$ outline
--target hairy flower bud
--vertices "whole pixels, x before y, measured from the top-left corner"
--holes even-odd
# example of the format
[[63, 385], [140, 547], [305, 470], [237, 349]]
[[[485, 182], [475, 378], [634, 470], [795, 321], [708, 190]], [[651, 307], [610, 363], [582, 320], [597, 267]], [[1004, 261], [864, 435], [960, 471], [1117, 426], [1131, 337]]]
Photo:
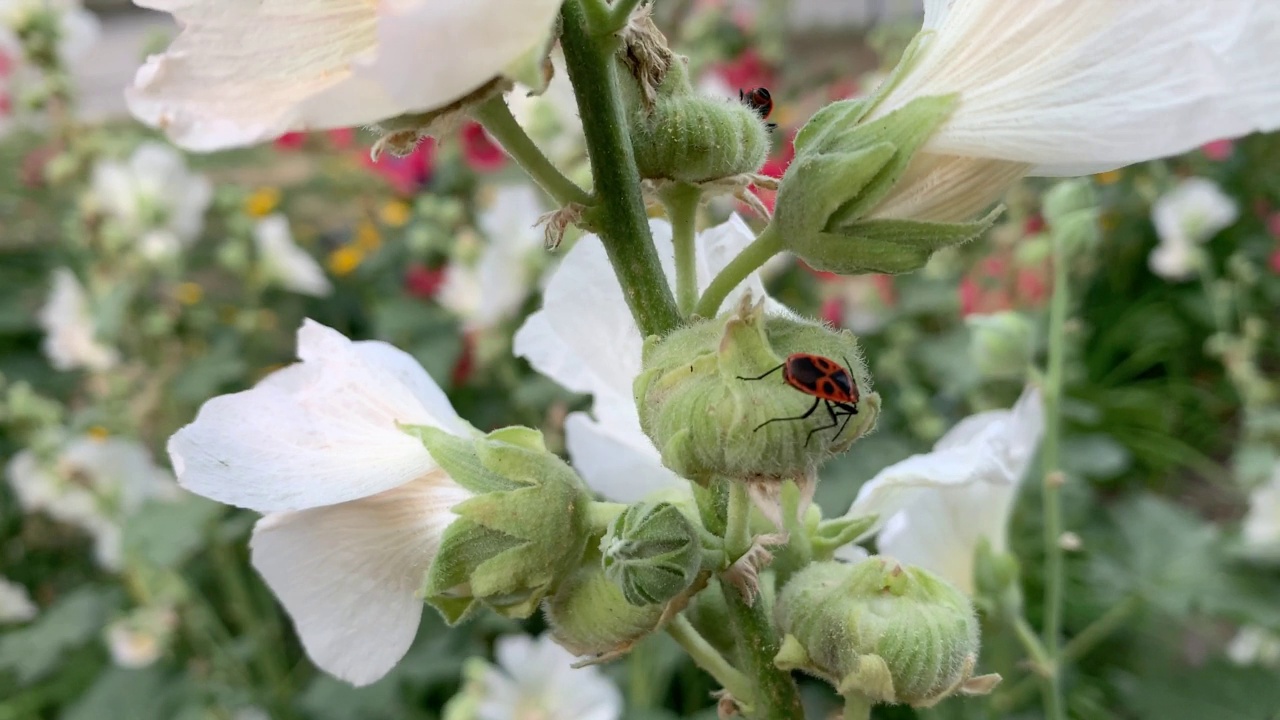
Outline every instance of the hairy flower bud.
[[710, 574], [700, 574], [686, 590], [663, 604], [637, 605], [628, 601], [619, 585], [607, 576], [600, 553], [591, 550], [576, 570], [564, 580], [545, 604], [544, 611], [555, 641], [578, 656], [591, 656], [599, 661], [607, 661], [625, 654], [642, 638], [664, 626], [667, 621], [686, 606], [690, 598], [705, 586]]
[[903, 703], [925, 708], [955, 693], [984, 693], [993, 687], [999, 676], [972, 677], [979, 647], [978, 624], [970, 601], [959, 591], [923, 569], [903, 566], [890, 558], [874, 556], [856, 564], [817, 563], [796, 574], [784, 588], [776, 606], [777, 621], [786, 638], [775, 662], [781, 668], [803, 670], [831, 682], [842, 695], [856, 694], [872, 702]]
[[[843, 451], [873, 427], [879, 410], [879, 396], [870, 391], [870, 380], [855, 336], [798, 318], [766, 315], [762, 305], [743, 304], [736, 313], [683, 328], [662, 339], [650, 338], [645, 345], [644, 368], [633, 386], [643, 429], [661, 451], [664, 464], [681, 475], [703, 484], [718, 476], [754, 480], [800, 478], [832, 456]], [[787, 382], [786, 359], [794, 353], [805, 353], [829, 359], [858, 391], [858, 400], [839, 405]]]
[[701, 567], [703, 553], [699, 534], [680, 509], [669, 502], [633, 504], [615, 519], [600, 544], [603, 566], [607, 577], [618, 585], [627, 601], [634, 605], [652, 605], [668, 601], [683, 592], [693, 584]]
[[451, 508], [459, 518], [449, 525], [426, 578], [423, 595], [451, 623], [460, 621], [480, 602], [506, 617], [528, 617], [563, 578], [572, 572], [582, 557], [590, 530], [586, 512], [591, 498], [582, 482], [563, 460], [546, 450], [539, 432], [521, 427], [504, 428], [477, 439], [464, 439], [427, 427], [412, 427], [434, 458], [455, 482], [477, 495]]
[[627, 95], [631, 141], [641, 177], [648, 179], [663, 179], [691, 183], [703, 183], [760, 170], [771, 148], [769, 136], [761, 115], [743, 103], [700, 95], [690, 85], [683, 58], [676, 58], [671, 64], [651, 104], [647, 103], [637, 87], [630, 87]]
[[1023, 380], [1033, 359], [1036, 335], [1034, 326], [1026, 315], [1011, 310], [987, 315], [970, 315], [965, 319], [970, 331], [969, 355], [982, 378], [993, 379]]

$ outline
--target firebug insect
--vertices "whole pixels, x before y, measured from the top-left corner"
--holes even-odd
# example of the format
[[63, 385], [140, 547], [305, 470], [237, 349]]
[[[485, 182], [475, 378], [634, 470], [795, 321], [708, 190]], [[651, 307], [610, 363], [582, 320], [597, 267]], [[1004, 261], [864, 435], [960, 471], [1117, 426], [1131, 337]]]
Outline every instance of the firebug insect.
[[[761, 87], [743, 91], [740, 88], [739, 97], [740, 101], [759, 114], [762, 119], [767, 119], [773, 111], [773, 102], [770, 91], [766, 88]], [[777, 125], [774, 123], [768, 123], [769, 129], [774, 129]]]
[[750, 381], [760, 380], [780, 370], [785, 383], [805, 394], [815, 397], [814, 402], [804, 414], [795, 417], [773, 418], [756, 427], [755, 432], [772, 422], [802, 420], [812, 415], [820, 404], [824, 404], [832, 424], [812, 429], [806, 439], [806, 447], [814, 433], [839, 426], [835, 439], [843, 432], [851, 416], [858, 413], [857, 405], [860, 395], [851, 367], [846, 358], [844, 367], [830, 358], [806, 353], [795, 353], [788, 356], [783, 363], [756, 377], [739, 377], [738, 379]]

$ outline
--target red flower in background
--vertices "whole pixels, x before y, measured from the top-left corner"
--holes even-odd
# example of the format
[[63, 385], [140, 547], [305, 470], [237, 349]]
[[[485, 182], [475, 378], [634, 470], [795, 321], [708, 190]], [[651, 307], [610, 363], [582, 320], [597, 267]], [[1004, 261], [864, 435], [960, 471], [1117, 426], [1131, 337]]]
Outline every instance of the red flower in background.
[[775, 72], [754, 48], [748, 48], [731, 61], [715, 66], [714, 71], [721, 76], [730, 87], [744, 89], [774, 86], [776, 79]]
[[1209, 159], [1218, 162], [1224, 161], [1228, 159], [1232, 156], [1234, 148], [1234, 142], [1229, 139], [1224, 139], [1211, 142], [1206, 144], [1201, 147], [1201, 152]]
[[429, 138], [418, 144], [409, 155], [398, 157], [390, 153], [384, 153], [375, 161], [367, 152], [362, 151], [363, 162], [366, 166], [385, 179], [402, 195], [413, 195], [430, 181], [433, 172], [436, 149], [435, 139]]
[[280, 136], [273, 143], [274, 147], [280, 150], [299, 150], [305, 145], [307, 138], [307, 134], [300, 132], [290, 132]]
[[451, 375], [451, 386], [456, 387], [465, 384], [472, 374], [475, 368], [475, 339], [470, 333], [463, 335], [462, 339], [463, 343], [462, 350], [456, 362]]
[[461, 133], [461, 137], [465, 161], [473, 170], [481, 172], [493, 171], [502, 168], [506, 161], [506, 153], [488, 135], [480, 124], [474, 122], [466, 124]]
[[411, 296], [423, 299], [429, 299], [434, 298], [443, 283], [445, 271], [443, 267], [435, 268], [429, 268], [420, 264], [415, 264], [406, 271], [404, 278], [404, 286], [406, 293]]

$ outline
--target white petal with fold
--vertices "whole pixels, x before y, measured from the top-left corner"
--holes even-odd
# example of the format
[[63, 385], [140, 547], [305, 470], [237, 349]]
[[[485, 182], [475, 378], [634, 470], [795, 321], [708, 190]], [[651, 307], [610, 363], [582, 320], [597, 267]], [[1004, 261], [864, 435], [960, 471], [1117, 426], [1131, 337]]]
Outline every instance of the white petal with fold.
[[264, 517], [256, 526], [251, 544], [252, 562], [290, 614], [307, 654], [321, 669], [356, 685], [366, 685], [383, 676], [399, 661], [413, 641], [424, 606], [417, 593], [447, 527], [455, 517], [449, 509], [471, 496], [440, 470], [376, 496], [331, 506]]

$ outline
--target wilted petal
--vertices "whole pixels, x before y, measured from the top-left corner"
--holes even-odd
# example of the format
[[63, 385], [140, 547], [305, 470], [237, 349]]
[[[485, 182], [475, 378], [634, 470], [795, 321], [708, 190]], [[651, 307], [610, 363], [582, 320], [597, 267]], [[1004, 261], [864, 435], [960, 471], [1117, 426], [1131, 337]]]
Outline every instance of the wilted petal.
[[379, 494], [437, 470], [437, 466], [420, 442], [399, 429], [402, 424], [428, 425], [459, 434], [468, 432], [466, 423], [458, 417], [440, 388], [411, 356], [381, 341], [352, 342], [334, 330], [307, 319], [298, 333], [298, 354], [302, 362], [274, 373], [250, 390], [218, 397], [206, 402], [195, 419], [169, 439], [169, 453], [180, 483], [194, 492], [219, 501], [270, 513], [324, 506]]
[[1084, 174], [1187, 151], [1213, 140], [1280, 126], [1280, 88], [1271, 77], [1280, 59], [1280, 5], [1266, 0], [1222, 0], [1210, 3], [1189, 3], [1182, 0], [1033, 2], [998, 0], [929, 0], [924, 28], [933, 31], [912, 69], [875, 112], [878, 117], [915, 97], [959, 93], [960, 105], [925, 149], [936, 154], [996, 159], [1037, 166], [1032, 174], [1052, 175]]
[[270, 275], [288, 290], [314, 296], [326, 296], [332, 291], [332, 286], [318, 262], [295, 243], [286, 217], [281, 214], [274, 214], [259, 221], [254, 228], [254, 239], [262, 262]]
[[455, 517], [449, 509], [471, 495], [438, 470], [396, 488], [370, 497], [321, 508], [269, 515], [257, 523], [251, 544], [252, 562], [290, 614], [307, 654], [319, 668], [356, 685], [366, 685], [385, 675], [403, 656], [415, 637], [423, 606], [417, 594], [445, 530]]
[[1039, 444], [1044, 422], [1042, 401], [1038, 390], [1029, 387], [1012, 410], [985, 412], [965, 419], [939, 440], [932, 452], [914, 456], [884, 469], [862, 488], [849, 513], [856, 516], [878, 514], [884, 525], [876, 542], [881, 553], [933, 570], [967, 592], [972, 590], [973, 557], [980, 540], [986, 539], [996, 553], [1005, 551], [1008, 516], [1019, 485]]
[[286, 132], [355, 126], [446, 106], [500, 76], [511, 65], [546, 42], [560, 4], [558, 0], [470, 0], [466, 2], [439, 2], [435, 0], [389, 0], [378, 3], [354, 0], [147, 0], [138, 4], [173, 13], [185, 29], [164, 54], [151, 56], [139, 71], [127, 96], [131, 112], [143, 121], [165, 129], [175, 142], [194, 150], [213, 150], [271, 139]]

